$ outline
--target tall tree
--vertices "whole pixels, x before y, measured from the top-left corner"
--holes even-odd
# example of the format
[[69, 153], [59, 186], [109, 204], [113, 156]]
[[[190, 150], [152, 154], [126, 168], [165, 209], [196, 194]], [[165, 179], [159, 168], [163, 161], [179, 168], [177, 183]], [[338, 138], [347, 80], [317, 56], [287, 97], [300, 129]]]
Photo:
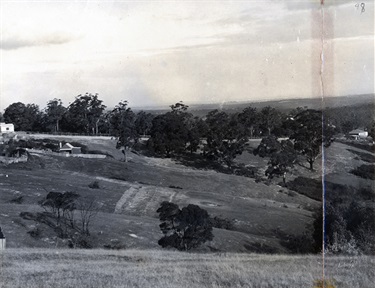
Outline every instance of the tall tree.
[[188, 142], [187, 143], [186, 150], [190, 152], [191, 154], [196, 151], [198, 150], [199, 146], [201, 143], [201, 139], [207, 135], [207, 129], [208, 131], [207, 125], [204, 120], [198, 117], [189, 117], [187, 120], [188, 133], [187, 138]]
[[256, 132], [259, 128], [259, 116], [257, 112], [257, 109], [250, 106], [246, 108], [238, 115], [239, 122], [243, 125], [246, 132], [248, 136], [252, 138]]
[[238, 114], [229, 115], [223, 111], [214, 110], [209, 112], [206, 119], [207, 127], [208, 125], [206, 154], [208, 157], [221, 163], [225, 163], [230, 169], [236, 156], [242, 154], [247, 140], [246, 133], [238, 120]]
[[154, 117], [151, 113], [147, 113], [143, 111], [141, 111], [136, 114], [135, 126], [138, 134], [139, 135], [147, 135], [150, 133], [152, 125], [152, 121]]
[[371, 127], [370, 126], [369, 136], [371, 136], [374, 142], [375, 140], [375, 121], [373, 121]]
[[4, 118], [5, 122], [14, 124], [15, 130], [22, 131], [34, 131], [39, 130], [41, 123], [41, 113], [38, 105], [32, 104], [28, 104], [26, 105], [20, 102], [16, 102], [8, 106], [5, 110], [4, 114]]
[[275, 176], [283, 176], [285, 185], [286, 173], [288, 172], [288, 168], [293, 166], [297, 159], [297, 153], [294, 148], [292, 141], [288, 140], [282, 140], [281, 142], [273, 135], [263, 138], [260, 144], [253, 152], [254, 155], [258, 155], [261, 157], [269, 157], [270, 159], [268, 163], [268, 166], [265, 172], [266, 176], [271, 179]]
[[322, 121], [322, 112], [320, 111], [308, 109], [302, 112], [295, 116], [294, 121], [296, 121], [296, 128], [294, 132], [290, 137], [290, 139], [294, 140], [294, 145], [295, 149], [305, 155], [306, 159], [310, 166], [310, 170], [313, 170], [313, 164], [319, 155], [320, 153], [320, 148], [324, 140], [323, 136]]
[[92, 134], [98, 134], [98, 124], [102, 114], [106, 106], [102, 104], [104, 102], [98, 98], [98, 94], [92, 94], [87, 93], [84, 95], [78, 95], [75, 99], [75, 101], [68, 106], [67, 111], [67, 119], [68, 129], [73, 132]]
[[51, 130], [55, 132], [59, 132], [60, 130], [60, 122], [62, 119], [66, 111], [66, 109], [62, 104], [62, 103], [61, 99], [59, 99], [54, 98], [54, 99], [49, 101], [45, 110], [47, 121], [47, 123], [53, 127]]
[[272, 130], [280, 126], [281, 126], [282, 117], [280, 112], [274, 108], [270, 107], [271, 106], [266, 106], [261, 110], [259, 114], [260, 128], [262, 129], [263, 133], [266, 132], [268, 136], [271, 135]]
[[188, 106], [180, 102], [170, 106], [172, 111], [166, 113], [155, 117], [152, 122], [152, 128], [150, 133], [151, 137], [149, 141], [154, 151], [160, 154], [165, 155], [168, 157], [172, 156], [172, 154], [180, 154], [185, 152], [189, 139], [188, 119], [189, 119], [193, 116], [187, 112]]
[[109, 115], [109, 121], [112, 135], [116, 136], [118, 139], [116, 146], [117, 149], [121, 149], [125, 157], [125, 161], [127, 161], [127, 156], [126, 152], [132, 145], [138, 141], [138, 136], [135, 125], [135, 121], [136, 117], [133, 111], [128, 106], [128, 101], [121, 101], [114, 108]]

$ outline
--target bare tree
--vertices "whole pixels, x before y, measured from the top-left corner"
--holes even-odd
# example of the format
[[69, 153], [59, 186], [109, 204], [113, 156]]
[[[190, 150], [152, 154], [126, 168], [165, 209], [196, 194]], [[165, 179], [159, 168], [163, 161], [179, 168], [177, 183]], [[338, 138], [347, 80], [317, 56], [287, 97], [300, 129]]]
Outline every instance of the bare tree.
[[99, 210], [100, 206], [94, 198], [84, 198], [79, 200], [77, 204], [77, 208], [80, 214], [80, 230], [81, 234], [88, 235], [90, 235], [90, 230], [89, 232], [90, 225], [93, 219], [97, 214]]

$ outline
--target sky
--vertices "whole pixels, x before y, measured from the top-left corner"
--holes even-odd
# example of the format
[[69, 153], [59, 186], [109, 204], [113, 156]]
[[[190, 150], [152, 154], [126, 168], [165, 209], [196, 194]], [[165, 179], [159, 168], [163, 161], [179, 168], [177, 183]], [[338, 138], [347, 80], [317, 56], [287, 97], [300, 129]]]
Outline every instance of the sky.
[[331, 0], [311, 0], [185, 1], [12, 1], [1, 0], [0, 93], [0, 112], [13, 102], [34, 103], [45, 109], [48, 100], [61, 99], [66, 107], [77, 95], [96, 92], [108, 107], [112, 107], [122, 100], [127, 100], [131, 107], [170, 105], [182, 100], [187, 104], [317, 97], [368, 94], [374, 93], [374, 2], [362, 0], [364, 9], [354, 1]]

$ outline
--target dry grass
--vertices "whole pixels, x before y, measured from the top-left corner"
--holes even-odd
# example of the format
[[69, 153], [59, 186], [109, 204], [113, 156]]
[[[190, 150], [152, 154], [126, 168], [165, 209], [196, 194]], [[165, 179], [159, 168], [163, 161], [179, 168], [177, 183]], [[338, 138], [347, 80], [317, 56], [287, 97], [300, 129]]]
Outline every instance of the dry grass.
[[[233, 253], [223, 254], [197, 254], [166, 251], [140, 250], [109, 251], [103, 250], [64, 250], [10, 249], [0, 253], [0, 287], [22, 287], [26, 288], [41, 287], [165, 287], [269, 287], [313, 287], [322, 276], [322, 260], [320, 256], [297, 256], [238, 254]], [[371, 257], [333, 257], [327, 259], [327, 269], [330, 279], [335, 279], [336, 287], [371, 287], [375, 281], [374, 268], [375, 259]]]

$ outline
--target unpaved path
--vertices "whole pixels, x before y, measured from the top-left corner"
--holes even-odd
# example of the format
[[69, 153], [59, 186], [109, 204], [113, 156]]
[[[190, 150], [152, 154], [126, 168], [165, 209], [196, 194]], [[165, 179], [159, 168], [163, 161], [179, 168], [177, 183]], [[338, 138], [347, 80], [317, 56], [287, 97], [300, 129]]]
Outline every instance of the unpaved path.
[[[126, 190], [122, 196], [116, 204], [114, 213], [122, 213], [134, 215], [142, 215], [155, 216], [156, 211], [162, 201], [173, 201], [177, 194], [177, 192], [172, 189], [168, 188], [153, 186], [147, 186], [135, 187], [133, 186]], [[184, 196], [180, 195], [180, 198], [184, 198]]]

